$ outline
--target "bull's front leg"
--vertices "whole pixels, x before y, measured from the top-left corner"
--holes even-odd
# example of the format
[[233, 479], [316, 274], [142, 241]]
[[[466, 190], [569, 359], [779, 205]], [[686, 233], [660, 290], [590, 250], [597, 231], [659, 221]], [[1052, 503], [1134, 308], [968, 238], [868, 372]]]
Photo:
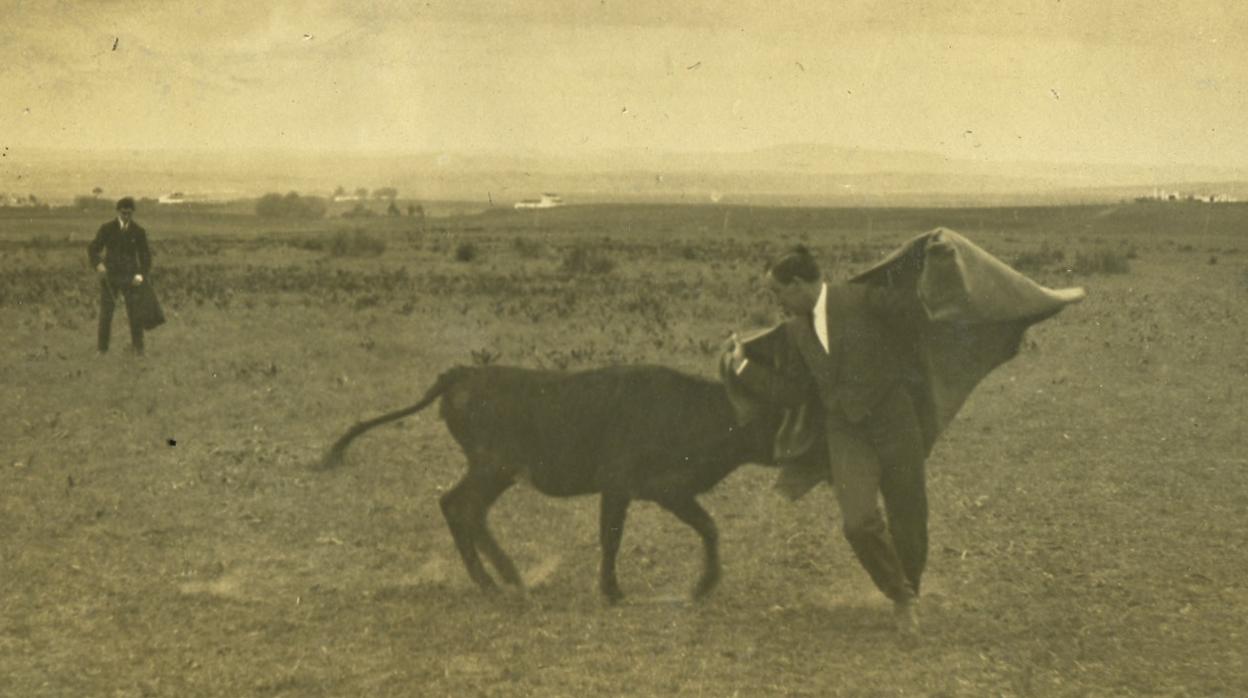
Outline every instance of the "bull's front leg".
[[604, 491], [600, 504], [600, 538], [602, 553], [600, 572], [600, 589], [609, 602], [613, 604], [621, 600], [624, 595], [620, 588], [616, 574], [616, 564], [628, 507], [630, 502], [627, 496]]
[[708, 595], [719, 582], [721, 571], [718, 549], [718, 532], [713, 520], [709, 514], [691, 495], [687, 497], [667, 497], [657, 500], [658, 504], [672, 513], [685, 523], [696, 530], [702, 539], [704, 550], [704, 562], [702, 574], [694, 589], [693, 595], [694, 599], [701, 599]]

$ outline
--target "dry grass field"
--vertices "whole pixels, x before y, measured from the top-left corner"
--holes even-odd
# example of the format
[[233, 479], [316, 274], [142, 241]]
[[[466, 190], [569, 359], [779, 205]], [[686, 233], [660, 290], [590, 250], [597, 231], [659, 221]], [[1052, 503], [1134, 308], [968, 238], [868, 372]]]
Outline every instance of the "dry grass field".
[[[156, 282], [170, 321], [149, 337], [147, 358], [133, 359], [120, 309], [110, 356], [94, 356], [96, 288], [84, 247], [104, 217], [71, 211], [0, 214], [0, 696], [1228, 696], [1248, 694], [1248, 439], [1248, 205], [1136, 205], [1034, 209], [838, 210], [692, 206], [607, 206], [410, 219], [276, 223], [229, 211], [138, 211], [154, 243]], [[358, 440], [342, 470], [308, 470], [347, 425], [415, 401], [442, 369], [475, 361], [573, 369], [619, 363], [658, 363], [711, 377], [718, 345], [731, 330], [756, 326], [773, 315], [756, 278], [769, 254], [792, 242], [806, 242], [842, 279], [912, 236], [938, 225], [950, 226], [1048, 286], [1086, 286], [1088, 299], [1029, 331], [1022, 354], [987, 378], [937, 446], [929, 462], [932, 552], [925, 583], [923, 640], [915, 647], [896, 642], [888, 608], [841, 539], [834, 497], [825, 486], [792, 505], [771, 491], [772, 469], [745, 466], [702, 500], [720, 525], [725, 572], [721, 587], [704, 604], [687, 601], [701, 558], [696, 534], [651, 504], [632, 507], [619, 565], [626, 601], [610, 608], [596, 595], [597, 499], [552, 500], [520, 485], [495, 506], [491, 524], [530, 582], [528, 595], [482, 596], [465, 576], [438, 508], [438, 496], [461, 475], [464, 460], [432, 410]]]

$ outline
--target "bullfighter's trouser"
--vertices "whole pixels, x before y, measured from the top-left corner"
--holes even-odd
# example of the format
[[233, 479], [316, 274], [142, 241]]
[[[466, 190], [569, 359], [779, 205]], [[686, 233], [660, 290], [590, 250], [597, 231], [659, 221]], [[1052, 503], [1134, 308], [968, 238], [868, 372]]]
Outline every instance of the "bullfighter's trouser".
[[[917, 596], [927, 556], [927, 508], [924, 467], [926, 453], [917, 415], [911, 397], [902, 387], [894, 388], [859, 424], [851, 425], [836, 415], [829, 417], [828, 429], [833, 485], [841, 511], [844, 534], [859, 560], [879, 589], [893, 601], [905, 601]], [[878, 497], [883, 494], [887, 523], [879, 508]]]
[[144, 332], [136, 312], [136, 289], [129, 285], [116, 286], [110, 283], [107, 277], [100, 277], [100, 305], [97, 348], [101, 352], [107, 352], [110, 344], [111, 326], [115, 308], [115, 297], [119, 292], [123, 297], [131, 335], [132, 348], [139, 353], [143, 352], [144, 344]]

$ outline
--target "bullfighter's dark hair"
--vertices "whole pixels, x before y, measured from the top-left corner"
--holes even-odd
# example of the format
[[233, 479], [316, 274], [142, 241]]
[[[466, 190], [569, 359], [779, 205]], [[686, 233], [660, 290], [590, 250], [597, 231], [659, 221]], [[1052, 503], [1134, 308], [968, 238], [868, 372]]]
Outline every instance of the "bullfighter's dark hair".
[[133, 197], [126, 196], [117, 201], [116, 206], [116, 210], [122, 210], [124, 207], [132, 210], [135, 209], [135, 201]]
[[788, 250], [768, 264], [766, 271], [774, 279], [778, 282], [786, 285], [797, 279], [807, 282], [813, 282], [820, 279], [821, 273], [819, 266], [808, 249], [802, 245], [796, 245]]

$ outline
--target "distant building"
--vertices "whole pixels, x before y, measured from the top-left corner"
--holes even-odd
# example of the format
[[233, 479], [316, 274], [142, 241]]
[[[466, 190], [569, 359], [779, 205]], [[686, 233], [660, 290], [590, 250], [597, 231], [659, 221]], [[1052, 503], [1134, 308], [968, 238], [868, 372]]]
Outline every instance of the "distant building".
[[36, 207], [41, 205], [41, 201], [34, 195], [12, 195], [4, 193], [0, 193], [0, 207]]
[[41, 199], [33, 194], [28, 194], [24, 196], [17, 194], [0, 194], [0, 207], [16, 209], [34, 209], [34, 207], [47, 206]]
[[1219, 203], [1234, 202], [1234, 198], [1221, 193], [1201, 194], [1184, 193], [1176, 191], [1171, 191], [1155, 188], [1151, 194], [1138, 197], [1134, 200], [1141, 203], [1164, 202], [1186, 202]]
[[188, 203], [188, 200], [185, 194], [181, 192], [174, 192], [160, 196], [157, 200], [158, 204], [167, 205], [175, 205]]
[[515, 203], [514, 208], [518, 210], [531, 209], [545, 209], [557, 207], [565, 205], [563, 200], [558, 194], [550, 193], [543, 193], [540, 199], [526, 199]]

